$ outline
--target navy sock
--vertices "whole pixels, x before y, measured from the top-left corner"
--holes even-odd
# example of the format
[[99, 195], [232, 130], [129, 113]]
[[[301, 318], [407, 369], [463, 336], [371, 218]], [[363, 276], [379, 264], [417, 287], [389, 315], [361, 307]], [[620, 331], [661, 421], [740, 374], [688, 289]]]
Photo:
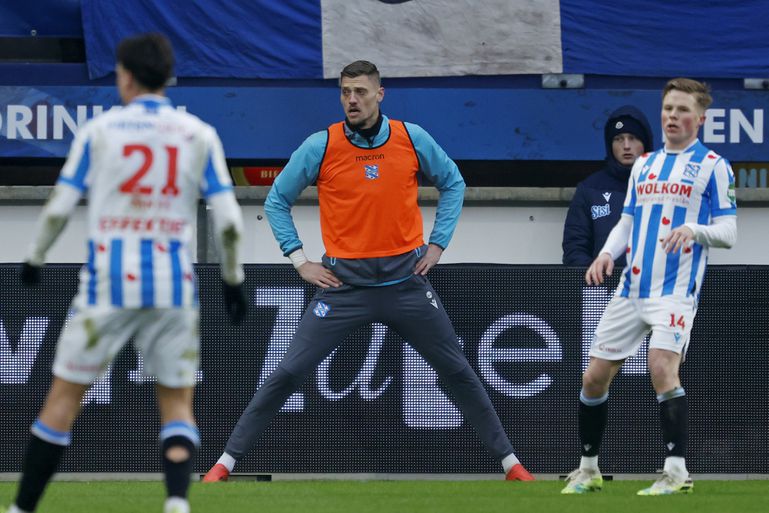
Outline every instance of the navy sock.
[[679, 387], [669, 392], [659, 395], [658, 399], [660, 407], [660, 416], [663, 440], [665, 446], [666, 456], [685, 457], [688, 443], [688, 401], [683, 388]]
[[581, 445], [581, 455], [590, 457], [599, 455], [600, 446], [602, 439], [608, 420], [608, 394], [600, 398], [593, 399], [585, 397], [581, 391], [580, 398], [578, 416], [579, 421], [578, 426]]
[[42, 496], [47, 485], [56, 470], [64, 452], [66, 446], [46, 441], [33, 434], [27, 446], [22, 466], [22, 475], [15, 503], [22, 510], [31, 512], [35, 510], [39, 501]]
[[[180, 421], [175, 421], [165, 425], [161, 431], [161, 442], [162, 458], [168, 497], [175, 497], [186, 498], [189, 486], [192, 469], [197, 446], [199, 442], [199, 436], [196, 426]], [[168, 458], [169, 450], [180, 448], [187, 451], [188, 457], [180, 461], [174, 461]]]

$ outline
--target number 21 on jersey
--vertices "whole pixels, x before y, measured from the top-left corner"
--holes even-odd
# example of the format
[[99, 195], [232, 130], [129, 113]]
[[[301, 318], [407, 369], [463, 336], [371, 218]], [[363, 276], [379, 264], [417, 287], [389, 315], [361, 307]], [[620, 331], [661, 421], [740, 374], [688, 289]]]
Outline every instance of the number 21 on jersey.
[[[128, 194], [150, 195], [154, 192], [152, 186], [145, 183], [141, 183], [142, 179], [151, 168], [154, 160], [152, 149], [148, 146], [140, 144], [128, 144], [123, 147], [123, 157], [129, 157], [138, 152], [143, 158], [140, 166], [131, 177], [122, 183], [119, 188], [120, 192]], [[161, 194], [165, 196], [176, 196], [180, 193], [176, 182], [177, 174], [178, 148], [174, 146], [163, 146], [168, 156], [168, 167], [166, 171], [166, 182], [161, 190]]]

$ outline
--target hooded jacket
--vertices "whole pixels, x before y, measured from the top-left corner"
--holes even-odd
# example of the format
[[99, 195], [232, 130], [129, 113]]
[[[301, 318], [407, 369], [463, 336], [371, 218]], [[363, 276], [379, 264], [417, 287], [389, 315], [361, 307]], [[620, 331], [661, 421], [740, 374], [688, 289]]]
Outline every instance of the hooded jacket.
[[[648, 120], [640, 110], [632, 106], [622, 106], [611, 113], [604, 127], [604, 136], [607, 158], [603, 167], [578, 184], [570, 205], [565, 222], [562, 246], [563, 250], [563, 264], [573, 266], [589, 266], [602, 248], [611, 230], [619, 220], [624, 202], [631, 168], [621, 165], [614, 157], [612, 149], [613, 134], [617, 131], [612, 129], [620, 118], [630, 117], [637, 121], [645, 133], [639, 137], [644, 145], [644, 152], [653, 151], [652, 133]], [[621, 255], [614, 263], [621, 267], [625, 265], [625, 256]]]

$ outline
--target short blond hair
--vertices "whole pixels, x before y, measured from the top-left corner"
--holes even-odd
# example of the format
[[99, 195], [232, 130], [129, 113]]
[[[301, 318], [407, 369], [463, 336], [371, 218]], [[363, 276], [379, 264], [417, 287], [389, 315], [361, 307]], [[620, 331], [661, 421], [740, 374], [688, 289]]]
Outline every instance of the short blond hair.
[[704, 113], [712, 103], [712, 99], [710, 86], [706, 83], [687, 78], [675, 78], [668, 81], [663, 89], [662, 94], [663, 100], [670, 91], [675, 90], [694, 95], [697, 105], [698, 103]]

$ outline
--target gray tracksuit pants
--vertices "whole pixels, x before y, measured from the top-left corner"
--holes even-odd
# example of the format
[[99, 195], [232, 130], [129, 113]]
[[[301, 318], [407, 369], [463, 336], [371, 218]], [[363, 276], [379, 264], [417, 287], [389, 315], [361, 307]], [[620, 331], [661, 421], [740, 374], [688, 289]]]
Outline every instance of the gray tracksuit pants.
[[281, 362], [256, 392], [237, 423], [226, 445], [225, 452], [239, 460], [247, 453], [288, 398], [335, 348], [354, 330], [373, 322], [379, 322], [389, 326], [422, 355], [437, 373], [468, 421], [474, 428], [490, 453], [499, 460], [512, 453], [513, 449], [486, 391], [465, 357], [458, 343], [456, 334], [439, 298], [426, 278], [415, 275], [406, 281], [392, 285], [376, 287], [358, 287], [344, 286], [339, 289], [320, 289], [307, 307], [288, 350]]

